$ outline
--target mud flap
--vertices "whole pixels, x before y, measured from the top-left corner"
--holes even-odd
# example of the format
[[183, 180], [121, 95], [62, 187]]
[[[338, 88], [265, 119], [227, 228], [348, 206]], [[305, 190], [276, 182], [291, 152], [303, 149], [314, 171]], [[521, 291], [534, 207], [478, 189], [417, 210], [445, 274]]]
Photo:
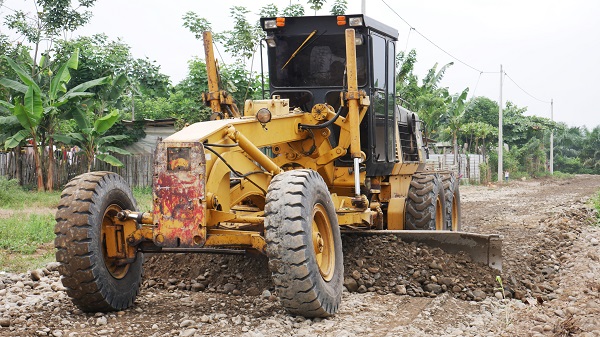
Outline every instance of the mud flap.
[[449, 253], [457, 253], [461, 251], [465, 252], [471, 257], [473, 261], [485, 264], [494, 269], [502, 271], [502, 235], [494, 234], [487, 235], [483, 234], [447, 231], [411, 230], [369, 230], [367, 231], [343, 231], [342, 233], [358, 235], [395, 235], [407, 242], [414, 242], [423, 243], [431, 247], [437, 247]]

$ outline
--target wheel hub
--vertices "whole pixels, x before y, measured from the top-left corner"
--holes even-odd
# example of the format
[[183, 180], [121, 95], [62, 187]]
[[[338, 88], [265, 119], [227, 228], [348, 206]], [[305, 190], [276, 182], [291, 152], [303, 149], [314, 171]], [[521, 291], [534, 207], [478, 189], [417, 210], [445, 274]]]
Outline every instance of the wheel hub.
[[322, 253], [324, 248], [324, 241], [320, 233], [317, 233], [316, 243], [317, 251], [320, 253]]
[[313, 209], [312, 230], [312, 241], [317, 265], [321, 275], [325, 281], [330, 281], [333, 277], [335, 266], [335, 246], [333, 240], [333, 235], [330, 220], [329, 220], [324, 206], [320, 204], [316, 204]]
[[113, 204], [106, 208], [102, 221], [101, 236], [101, 246], [105, 265], [110, 274], [117, 279], [122, 279], [128, 272], [130, 264], [123, 261], [125, 257], [125, 250], [127, 249], [124, 235], [123, 226], [117, 223], [117, 214], [122, 211], [120, 206]]

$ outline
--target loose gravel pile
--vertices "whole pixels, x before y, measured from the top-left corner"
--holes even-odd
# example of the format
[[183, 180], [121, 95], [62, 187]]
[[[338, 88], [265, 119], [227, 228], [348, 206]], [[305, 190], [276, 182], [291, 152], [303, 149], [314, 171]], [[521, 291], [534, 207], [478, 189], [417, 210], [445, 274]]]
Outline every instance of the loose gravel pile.
[[[493, 295], [498, 285], [495, 280], [498, 271], [472, 261], [467, 254], [448, 254], [438, 248], [431, 248], [425, 245], [403, 242], [394, 235], [370, 237], [342, 235], [345, 274], [344, 285], [347, 291], [361, 293], [374, 292], [381, 295], [390, 294], [433, 297], [445, 292], [450, 292], [457, 298], [469, 300], [482, 300], [488, 295]], [[155, 255], [148, 258], [145, 264], [146, 276], [145, 286], [152, 287], [197, 291], [206, 291], [237, 295], [241, 294], [255, 296], [266, 290], [274, 291], [268, 266], [268, 260], [262, 256], [234, 256], [195, 254], [177, 254], [175, 255]]]
[[[342, 236], [344, 259], [344, 286], [348, 292], [406, 295], [417, 297], [434, 297], [447, 292], [457, 299], [480, 301], [490, 296], [520, 299], [533, 298], [540, 302], [557, 298], [555, 290], [558, 286], [555, 279], [561, 269], [562, 262], [572, 253], [573, 243], [581, 231], [582, 226], [588, 225], [594, 211], [578, 201], [564, 211], [525, 228], [515, 228], [515, 233], [504, 241], [504, 250], [512, 253], [504, 255], [504, 268], [503, 273], [473, 261], [466, 253], [449, 254], [438, 248], [431, 248], [422, 244], [404, 242], [395, 235], [363, 236], [348, 234]], [[274, 292], [266, 257], [259, 255], [229, 255], [179, 254], [170, 255], [161, 254], [147, 257], [145, 265], [145, 286], [174, 290], [206, 291], [227, 294], [257, 296], [265, 291]]]
[[516, 298], [522, 300], [529, 297], [534, 297], [539, 303], [558, 298], [555, 291], [558, 287], [557, 278], [564, 267], [564, 263], [571, 255], [580, 253], [580, 248], [574, 247], [574, 243], [579, 239], [582, 231], [591, 225], [590, 221], [596, 217], [593, 208], [587, 207], [581, 200], [567, 206], [563, 205], [564, 210], [547, 218], [542, 219], [538, 223], [512, 229], [503, 242], [503, 249], [511, 254], [503, 254], [503, 273], [510, 286], [510, 294]]

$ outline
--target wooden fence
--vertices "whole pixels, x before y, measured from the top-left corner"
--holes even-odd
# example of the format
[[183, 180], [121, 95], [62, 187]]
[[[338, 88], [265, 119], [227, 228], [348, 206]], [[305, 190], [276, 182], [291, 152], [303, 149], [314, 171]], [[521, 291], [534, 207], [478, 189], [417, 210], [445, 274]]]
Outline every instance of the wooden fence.
[[[154, 154], [145, 154], [143, 155], [132, 155], [128, 156], [120, 155], [114, 155], [125, 164], [123, 167], [114, 167], [104, 162], [95, 159], [91, 166], [91, 171], [111, 171], [119, 174], [133, 187], [152, 187], [152, 182]], [[0, 153], [0, 175], [9, 179], [18, 179], [17, 174], [17, 165], [20, 165], [20, 179], [23, 186], [35, 186], [37, 177], [35, 169], [34, 159], [32, 155], [22, 154], [19, 158], [18, 164], [13, 153]], [[72, 178], [87, 171], [87, 160], [82, 156], [75, 156], [71, 158], [58, 156], [55, 162], [54, 183], [57, 189], [61, 188]], [[44, 175], [48, 171], [44, 168]]]
[[[114, 167], [96, 159], [92, 164], [92, 171], [110, 171], [118, 173], [133, 187], [152, 187], [154, 154], [145, 154], [143, 155], [132, 155], [128, 156], [116, 155], [116, 157], [124, 163], [124, 167]], [[431, 154], [426, 165], [432, 169], [453, 170], [465, 180], [471, 183], [482, 183], [483, 176], [480, 170], [480, 164], [484, 161], [481, 155], [460, 155], [457, 163], [454, 163], [454, 154], [439, 155]], [[71, 179], [87, 171], [87, 162], [83, 156], [76, 156], [70, 159], [66, 156], [60, 157], [56, 161], [54, 177], [57, 189], [63, 186]], [[21, 181], [24, 186], [36, 186], [36, 176], [33, 155], [22, 154], [18, 163], [21, 167]], [[17, 179], [16, 161], [13, 153], [0, 153], [0, 175], [10, 179]]]

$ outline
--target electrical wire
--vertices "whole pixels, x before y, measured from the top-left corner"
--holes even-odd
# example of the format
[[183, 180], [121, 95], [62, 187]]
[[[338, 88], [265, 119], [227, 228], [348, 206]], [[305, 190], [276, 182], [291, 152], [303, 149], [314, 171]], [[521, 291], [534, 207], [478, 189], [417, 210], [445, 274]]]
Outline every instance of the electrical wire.
[[504, 72], [504, 75], [519, 88], [519, 89], [532, 98], [540, 102], [549, 104], [552, 102], [540, 99], [532, 95], [521, 87], [520, 85], [516, 83], [516, 81], [511, 78], [508, 74], [509, 73]]
[[229, 168], [232, 173], [240, 178], [243, 178], [247, 180], [255, 186], [264, 193], [266, 194], [268, 192], [265, 190], [255, 182], [249, 178], [247, 177], [252, 174], [262, 173], [266, 173], [262, 171], [254, 171], [243, 174], [240, 172], [236, 170], [216, 151], [209, 146], [207, 146], [207, 143], [204, 143], [204, 148], [208, 150], [214, 154]]
[[213, 38], [213, 44], [214, 48], [217, 52], [217, 54], [218, 54], [220, 58], [222, 63], [225, 65], [226, 65], [226, 64], [223, 57], [220, 52], [216, 43]]
[[396, 12], [385, 0], [381, 0], [389, 9], [413, 30], [431, 44], [437, 48], [441, 51], [449, 56], [458, 62], [480, 73], [482, 73], [482, 71], [471, 65], [459, 59], [445, 50], [428, 38], [409, 23]]
[[410, 27], [409, 30], [407, 37], [406, 43], [405, 46], [404, 53], [405, 55], [408, 48], [409, 41], [412, 30], [414, 30], [414, 28], [412, 27]]
[[481, 72], [480, 72], [473, 91], [471, 94], [471, 99], [475, 97], [475, 94], [477, 90], [478, 85], [480, 81], [481, 77], [483, 73]]
[[334, 123], [341, 114], [344, 106], [340, 106], [338, 109], [337, 113], [334, 115], [332, 119], [323, 123], [319, 124], [312, 125], [308, 124], [298, 124], [299, 129], [303, 129], [307, 130], [312, 129], [321, 129], [329, 126]]
[[[406, 20], [397, 13], [385, 0], [381, 0], [391, 11], [407, 25], [410, 27], [410, 28], [405, 49], [406, 51], [408, 44], [408, 39], [410, 36], [410, 32], [413, 30], [423, 38], [438, 49], [460, 63], [480, 73], [472, 96], [473, 98], [480, 80], [482, 74], [487, 74], [500, 73], [498, 72], [486, 72], [482, 71], [471, 65], [459, 59], [445, 50], [435, 43], [414, 27]], [[504, 71], [504, 75], [519, 88], [519, 89], [532, 98], [540, 102], [550, 104], [551, 102], [537, 98], [524, 89], [513, 79]]]
[[262, 40], [260, 40], [253, 52], [251, 62], [250, 69], [247, 81], [247, 86], [246, 91], [244, 97], [244, 103], [247, 99], [248, 95], [249, 92], [252, 79], [253, 70], [254, 64], [255, 55], [259, 47], [259, 46], [262, 42]]
[[[16, 13], [17, 11], [18, 13], [18, 11], [5, 5], [1, 3], [0, 2], [0, 7], [3, 7], [7, 9]], [[27, 15], [24, 15], [30, 18], [32, 18]]]

